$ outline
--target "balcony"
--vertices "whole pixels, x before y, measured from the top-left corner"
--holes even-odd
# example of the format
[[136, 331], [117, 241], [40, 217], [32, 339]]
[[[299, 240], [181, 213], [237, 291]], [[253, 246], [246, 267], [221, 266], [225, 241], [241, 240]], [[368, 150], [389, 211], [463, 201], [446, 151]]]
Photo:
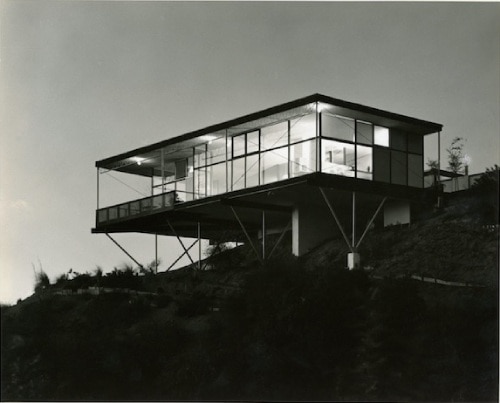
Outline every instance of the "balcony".
[[172, 208], [174, 206], [176, 199], [176, 191], [170, 191], [161, 194], [139, 199], [116, 205], [99, 209], [97, 210], [96, 219], [96, 225], [98, 226], [104, 224], [116, 222], [126, 219], [132, 218], [149, 214]]

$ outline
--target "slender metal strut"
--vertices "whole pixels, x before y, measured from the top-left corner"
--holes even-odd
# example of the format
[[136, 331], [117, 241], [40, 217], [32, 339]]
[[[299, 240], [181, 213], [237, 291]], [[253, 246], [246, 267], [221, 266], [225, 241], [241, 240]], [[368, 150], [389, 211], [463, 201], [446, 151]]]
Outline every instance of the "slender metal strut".
[[333, 208], [324, 191], [322, 188], [319, 188], [320, 192], [321, 192], [326, 203], [333, 217], [336, 222], [338, 227], [341, 232], [348, 247], [351, 252], [354, 253], [354, 249], [351, 244]]
[[142, 265], [131, 255], [114, 239], [107, 233], [104, 234], [116, 245], [132, 260], [141, 268], [144, 268], [143, 265]]

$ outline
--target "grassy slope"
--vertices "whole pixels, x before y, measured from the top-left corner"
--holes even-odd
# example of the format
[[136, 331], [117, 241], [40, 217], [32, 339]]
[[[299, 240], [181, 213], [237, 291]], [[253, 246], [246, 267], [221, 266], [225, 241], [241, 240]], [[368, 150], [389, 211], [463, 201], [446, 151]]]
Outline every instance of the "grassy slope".
[[[2, 400], [42, 400], [205, 399], [272, 400], [385, 400], [472, 401], [497, 399], [498, 338], [497, 273], [495, 262], [497, 237], [450, 208], [443, 214], [407, 228], [393, 228], [374, 232], [368, 237], [362, 254], [365, 264], [373, 266], [376, 274], [388, 275], [415, 272], [455, 281], [472, 281], [487, 285], [483, 288], [457, 288], [404, 280], [372, 280], [363, 272], [343, 270], [345, 254], [341, 240], [327, 243], [300, 261], [283, 252], [264, 269], [255, 268], [249, 251], [243, 248], [219, 263], [218, 269], [194, 275], [186, 270], [144, 279], [145, 287], [153, 291], [162, 286], [165, 296], [134, 296], [115, 294], [96, 296], [83, 295], [65, 296], [39, 293], [12, 307], [2, 307]], [[220, 306], [220, 312], [208, 312], [210, 306]]]

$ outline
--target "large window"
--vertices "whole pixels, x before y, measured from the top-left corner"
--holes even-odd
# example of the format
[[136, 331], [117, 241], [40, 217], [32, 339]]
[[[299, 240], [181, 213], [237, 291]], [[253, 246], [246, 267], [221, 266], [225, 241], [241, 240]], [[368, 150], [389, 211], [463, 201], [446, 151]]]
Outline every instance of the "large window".
[[290, 143], [294, 143], [302, 141], [316, 137], [316, 114], [311, 114], [307, 115], [291, 120], [290, 125]]
[[277, 124], [265, 127], [261, 129], [261, 144], [262, 150], [267, 150], [287, 145], [288, 143], [288, 120]]
[[315, 140], [311, 140], [292, 145], [290, 148], [290, 173], [291, 177], [301, 176], [302, 175], [311, 173], [316, 171], [316, 144]]
[[338, 175], [353, 177], [355, 176], [355, 149], [353, 144], [339, 142], [331, 140], [323, 139], [321, 144], [322, 148], [322, 172]]
[[207, 175], [208, 179], [207, 186], [207, 195], [211, 196], [227, 192], [226, 191], [226, 162], [213, 165], [207, 167]]
[[261, 155], [260, 166], [261, 180], [261, 184], [265, 184], [270, 183], [277, 181], [286, 179], [289, 177], [288, 172], [288, 147], [282, 148], [270, 151], [264, 152]]

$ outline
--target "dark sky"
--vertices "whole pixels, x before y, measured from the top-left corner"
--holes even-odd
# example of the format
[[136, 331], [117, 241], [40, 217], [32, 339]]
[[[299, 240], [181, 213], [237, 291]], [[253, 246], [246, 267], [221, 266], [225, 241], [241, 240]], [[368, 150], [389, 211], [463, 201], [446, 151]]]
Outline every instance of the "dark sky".
[[[0, 4], [1, 109], [0, 134], [0, 268], [2, 272], [0, 300], [8, 303], [32, 293], [34, 276], [32, 265], [43, 267], [51, 279], [71, 269], [90, 272], [99, 264], [107, 271], [127, 260], [124, 254], [102, 235], [91, 235], [96, 205], [96, 160], [317, 92], [330, 96], [443, 124], [442, 143], [444, 149], [456, 135], [466, 138], [466, 151], [471, 159], [471, 172], [480, 172], [500, 161], [499, 3], [338, 3], [262, 2], [246, 3], [218, 2], [92, 2], [3, 0]], [[143, 263], [154, 259], [154, 237], [142, 235], [116, 235], [116, 239]], [[103, 204], [140, 197], [110, 178], [102, 176]], [[175, 258], [182, 248], [163, 237], [159, 242], [163, 269]], [[147, 192], [148, 184], [133, 184]]]

